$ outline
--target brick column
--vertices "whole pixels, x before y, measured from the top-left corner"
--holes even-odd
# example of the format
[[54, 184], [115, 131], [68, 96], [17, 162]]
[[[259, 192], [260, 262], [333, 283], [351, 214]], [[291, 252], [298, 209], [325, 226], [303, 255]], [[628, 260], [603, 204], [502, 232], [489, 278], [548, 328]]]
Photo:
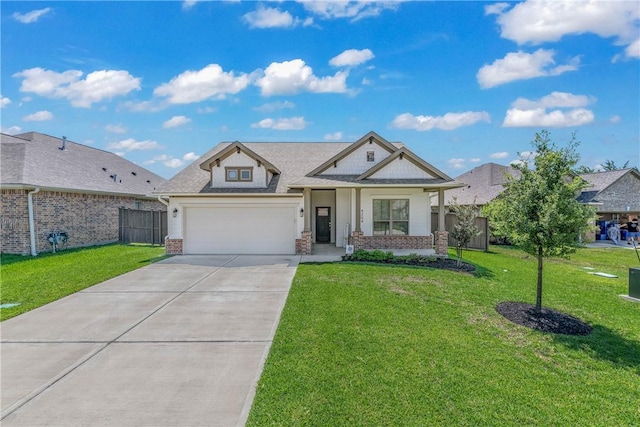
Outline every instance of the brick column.
[[448, 231], [434, 231], [435, 239], [435, 251], [437, 257], [441, 257], [448, 258]]
[[351, 235], [351, 243], [354, 247], [354, 251], [363, 248], [363, 243], [362, 238], [364, 234], [362, 231], [353, 231]]
[[169, 239], [168, 236], [165, 239], [165, 253], [168, 255], [183, 255], [183, 239]]
[[311, 231], [306, 230], [301, 233], [301, 238], [296, 240], [296, 254], [303, 255], [308, 255], [312, 254], [312, 242]]

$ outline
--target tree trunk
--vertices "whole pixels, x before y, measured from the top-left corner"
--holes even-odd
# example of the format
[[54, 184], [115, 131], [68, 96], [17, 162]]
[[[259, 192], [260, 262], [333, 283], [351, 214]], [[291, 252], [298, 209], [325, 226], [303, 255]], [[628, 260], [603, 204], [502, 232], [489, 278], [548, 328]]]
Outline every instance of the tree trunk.
[[542, 290], [543, 268], [543, 250], [542, 246], [538, 246], [538, 256], [537, 254], [538, 261], [538, 271], [537, 286], [536, 309], [539, 312], [541, 312], [542, 306]]

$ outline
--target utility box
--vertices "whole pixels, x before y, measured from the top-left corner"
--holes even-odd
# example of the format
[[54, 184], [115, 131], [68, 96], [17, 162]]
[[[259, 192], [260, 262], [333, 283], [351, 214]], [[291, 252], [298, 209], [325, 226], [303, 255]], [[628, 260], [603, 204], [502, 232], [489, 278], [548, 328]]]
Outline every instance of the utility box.
[[640, 299], [640, 268], [629, 268], [629, 296], [635, 298]]

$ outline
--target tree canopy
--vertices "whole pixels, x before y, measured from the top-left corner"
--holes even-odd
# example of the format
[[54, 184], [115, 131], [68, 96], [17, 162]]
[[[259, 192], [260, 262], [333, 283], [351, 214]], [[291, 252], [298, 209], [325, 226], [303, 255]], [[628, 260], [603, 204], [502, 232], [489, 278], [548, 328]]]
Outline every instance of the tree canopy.
[[565, 257], [574, 252], [580, 244], [578, 237], [590, 227], [594, 214], [591, 208], [578, 202], [576, 198], [588, 184], [572, 172], [579, 159], [576, 149], [579, 144], [573, 135], [565, 148], [557, 148], [551, 141], [549, 132], [544, 130], [536, 134], [532, 144], [536, 152], [532, 157], [512, 166], [522, 173], [519, 179], [508, 177], [503, 194], [487, 206], [485, 212], [489, 217], [494, 233], [508, 237], [509, 241], [538, 258], [538, 283], [537, 308], [541, 310], [542, 286], [542, 260], [546, 257]]

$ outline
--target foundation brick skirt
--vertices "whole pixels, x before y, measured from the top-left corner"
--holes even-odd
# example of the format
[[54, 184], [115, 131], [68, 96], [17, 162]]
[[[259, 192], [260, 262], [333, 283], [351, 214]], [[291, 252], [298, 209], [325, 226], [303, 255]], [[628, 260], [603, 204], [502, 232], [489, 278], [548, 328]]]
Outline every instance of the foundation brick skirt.
[[368, 250], [377, 249], [382, 250], [405, 249], [431, 249], [433, 246], [433, 238], [431, 235], [425, 236], [392, 236], [388, 235], [372, 236], [364, 236], [362, 232], [358, 232], [354, 231], [351, 236], [351, 243], [354, 247], [355, 250], [361, 249]]

